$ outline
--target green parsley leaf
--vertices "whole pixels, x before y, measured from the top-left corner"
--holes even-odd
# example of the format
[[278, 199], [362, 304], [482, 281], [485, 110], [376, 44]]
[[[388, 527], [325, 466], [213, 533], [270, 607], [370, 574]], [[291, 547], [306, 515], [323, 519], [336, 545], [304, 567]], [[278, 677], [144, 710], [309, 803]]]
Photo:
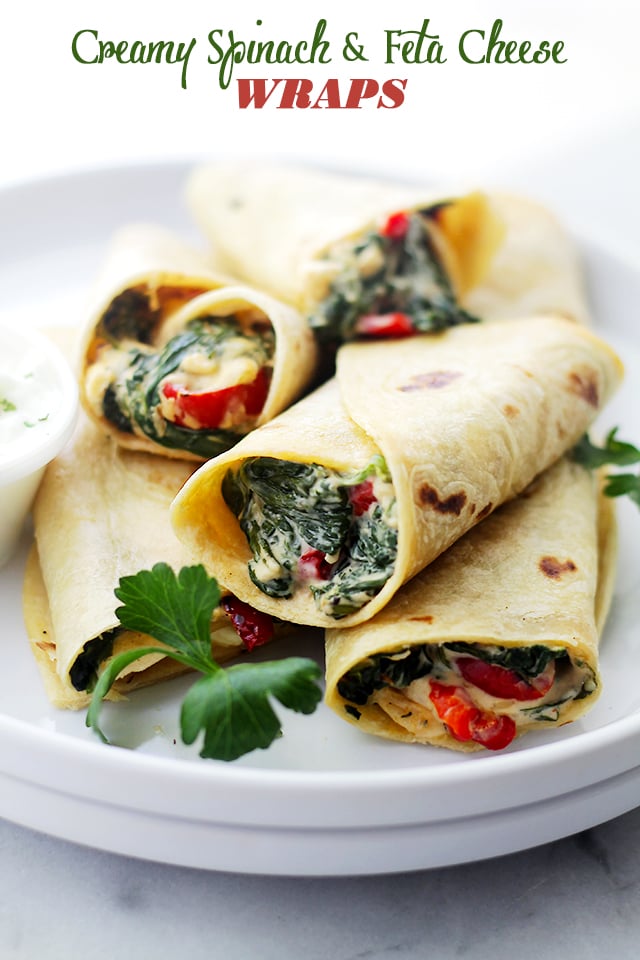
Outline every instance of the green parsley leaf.
[[5, 412], [12, 412], [16, 410], [16, 405], [6, 397], [0, 397], [0, 411]]
[[204, 730], [204, 741], [200, 756], [207, 758], [233, 760], [256, 748], [267, 748], [281, 733], [280, 723], [268, 699], [269, 693], [287, 708], [306, 714], [313, 713], [320, 699], [321, 692], [315, 681], [320, 675], [320, 669], [314, 662], [306, 659], [292, 657], [284, 660], [250, 664], [238, 664], [198, 680], [187, 694], [182, 706], [181, 720], [182, 736], [185, 743], [193, 743], [200, 731]]
[[180, 652], [192, 663], [195, 669], [207, 671], [217, 666], [211, 658], [210, 620], [220, 600], [220, 592], [217, 582], [208, 576], [203, 566], [183, 567], [177, 575], [166, 563], [157, 563], [150, 571], [144, 570], [132, 576], [121, 578], [114, 595], [125, 605], [116, 609], [115, 613], [123, 627], [149, 635]]
[[121, 672], [131, 663], [148, 654], [160, 653], [167, 656], [167, 652], [164, 648], [148, 647], [126, 651], [109, 661], [99, 678], [93, 690], [91, 702], [87, 712], [86, 721], [86, 726], [92, 728], [104, 743], [110, 742], [99, 725], [99, 717], [102, 701]]
[[[627, 466], [640, 462], [640, 450], [633, 445], [616, 439], [617, 426], [608, 433], [603, 447], [599, 447], [591, 443], [589, 437], [585, 434], [571, 452], [572, 458], [578, 463], [590, 469], [597, 469], [605, 465], [620, 466]], [[628, 474], [611, 474], [606, 477], [606, 481], [603, 491], [606, 496], [615, 497], [628, 495], [633, 502], [640, 507], [640, 475]]]
[[123, 604], [115, 612], [124, 628], [147, 634], [162, 644], [125, 652], [112, 659], [101, 673], [93, 692], [86, 722], [105, 743], [109, 742], [98, 722], [102, 702], [121, 671], [137, 659], [149, 654], [168, 656], [205, 675], [196, 681], [183, 701], [180, 718], [182, 740], [188, 744], [193, 743], [200, 732], [204, 731], [204, 742], [200, 755], [205, 758], [233, 760], [255, 749], [268, 747], [281, 733], [280, 722], [269, 701], [269, 694], [287, 708], [306, 714], [314, 712], [322, 694], [317, 682], [321, 675], [319, 666], [312, 660], [294, 657], [276, 661], [237, 664], [227, 669], [220, 667], [211, 656], [210, 624], [212, 615], [220, 600], [218, 583], [207, 574], [202, 565], [182, 568], [177, 576], [166, 563], [158, 563], [151, 569], [121, 579], [114, 593]]
[[594, 446], [586, 433], [572, 450], [572, 458], [577, 462], [591, 469], [596, 469], [604, 465], [627, 466], [640, 462], [640, 451], [632, 444], [616, 440], [617, 427], [611, 430], [607, 436], [603, 447]]
[[607, 496], [614, 497], [627, 495], [640, 508], [640, 475], [630, 474], [616, 474], [608, 477], [604, 492]]

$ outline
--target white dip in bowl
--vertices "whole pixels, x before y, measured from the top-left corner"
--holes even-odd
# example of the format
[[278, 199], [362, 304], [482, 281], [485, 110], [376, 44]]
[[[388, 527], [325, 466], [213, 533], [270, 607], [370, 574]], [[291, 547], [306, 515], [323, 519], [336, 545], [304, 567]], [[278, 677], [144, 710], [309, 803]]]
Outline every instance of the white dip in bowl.
[[17, 545], [25, 520], [46, 466], [61, 450], [72, 434], [78, 410], [78, 393], [75, 379], [68, 363], [55, 345], [44, 335], [32, 330], [18, 330], [0, 324], [0, 566], [7, 562]]

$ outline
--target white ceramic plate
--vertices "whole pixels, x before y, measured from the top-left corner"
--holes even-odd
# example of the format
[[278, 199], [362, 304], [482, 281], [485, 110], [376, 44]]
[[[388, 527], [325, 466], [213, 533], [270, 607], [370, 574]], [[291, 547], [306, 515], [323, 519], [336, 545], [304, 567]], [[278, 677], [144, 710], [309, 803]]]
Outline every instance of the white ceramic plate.
[[[439, 866], [499, 855], [560, 838], [626, 812], [640, 803], [640, 515], [633, 505], [622, 502], [620, 568], [610, 621], [602, 645], [603, 696], [584, 720], [552, 732], [529, 735], [499, 755], [465, 755], [371, 739], [323, 708], [305, 718], [279, 708], [285, 735], [267, 751], [258, 751], [232, 764], [203, 760], [179, 742], [177, 719], [180, 699], [191, 680], [184, 679], [134, 695], [129, 704], [105, 707], [104, 719], [113, 738], [133, 749], [110, 748], [98, 743], [84, 725], [84, 715], [57, 711], [48, 704], [28, 648], [20, 608], [21, 579], [29, 534], [19, 557], [0, 573], [0, 606], [3, 624], [0, 681], [0, 816], [63, 838], [112, 851], [187, 866], [245, 872], [296, 875], [372, 874]], [[98, 171], [17, 187], [0, 194], [0, 257], [1, 321], [38, 325], [81, 322], [84, 298], [112, 230], [132, 220], [154, 220], [194, 237], [179, 197], [187, 167], [162, 165]], [[603, 428], [619, 424], [624, 438], [640, 440], [640, 353], [632, 324], [640, 293], [640, 275], [604, 251], [588, 248], [585, 253], [599, 327], [627, 360], [628, 379], [604, 417]], [[322, 657], [309, 638], [302, 638], [302, 653]]]

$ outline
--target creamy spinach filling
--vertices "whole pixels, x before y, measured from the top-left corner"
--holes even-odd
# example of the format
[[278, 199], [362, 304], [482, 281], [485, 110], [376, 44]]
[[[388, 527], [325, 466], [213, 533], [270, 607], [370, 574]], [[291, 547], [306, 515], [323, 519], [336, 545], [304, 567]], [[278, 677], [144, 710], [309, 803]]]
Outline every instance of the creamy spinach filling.
[[256, 370], [270, 369], [273, 361], [274, 339], [272, 331], [265, 327], [246, 333], [232, 318], [204, 317], [192, 321], [157, 350], [150, 342], [152, 321], [146, 326], [138, 317], [135, 328], [129, 313], [123, 309], [105, 325], [113, 335], [135, 334], [137, 341], [116, 339], [112, 342], [114, 375], [104, 391], [102, 399], [102, 411], [105, 417], [122, 432], [140, 434], [167, 448], [185, 450], [205, 458], [214, 457], [232, 446], [255, 424], [255, 417], [245, 417], [231, 427], [197, 429], [174, 422], [162, 415], [163, 398], [160, 392], [170, 375], [182, 373], [195, 358], [224, 363], [231, 347], [234, 359], [240, 356], [252, 363]]
[[330, 286], [329, 293], [308, 320], [321, 341], [337, 343], [350, 340], [366, 331], [359, 329], [359, 321], [369, 315], [406, 314], [416, 332], [438, 331], [461, 323], [476, 322], [475, 318], [462, 309], [458, 303], [450, 280], [431, 236], [429, 223], [437, 214], [439, 206], [408, 214], [408, 227], [403, 236], [391, 236], [372, 230], [352, 246], [335, 248], [326, 255], [327, 261], [336, 261], [337, 273]]
[[97, 681], [99, 669], [102, 663], [112, 655], [114, 643], [121, 628], [114, 628], [87, 642], [83, 647], [70, 669], [69, 678], [73, 687], [80, 692], [84, 691], [91, 692]]
[[223, 498], [238, 520], [253, 555], [248, 565], [249, 575], [257, 588], [270, 597], [291, 598], [297, 590], [309, 590], [320, 612], [337, 619], [357, 611], [382, 589], [394, 570], [397, 553], [396, 499], [386, 464], [382, 457], [376, 457], [361, 470], [348, 473], [333, 471], [319, 465], [259, 457], [245, 460], [239, 470], [227, 472], [223, 484]]
[[133, 287], [114, 297], [102, 316], [100, 324], [101, 331], [109, 341], [115, 344], [122, 340], [128, 339], [135, 340], [145, 344], [151, 344], [156, 329], [160, 321], [162, 312], [159, 306], [152, 306], [151, 299], [145, 291], [139, 288]]
[[455, 664], [458, 657], [470, 657], [510, 671], [527, 684], [533, 682], [554, 664], [554, 681], [545, 695], [531, 705], [518, 705], [516, 713], [521, 720], [556, 721], [560, 718], [560, 707], [567, 702], [586, 698], [596, 690], [596, 683], [593, 671], [580, 659], [572, 660], [565, 648], [534, 645], [527, 647], [507, 647], [459, 642], [440, 644], [427, 644], [408, 647], [391, 654], [381, 653], [361, 661], [343, 676], [338, 683], [338, 691], [343, 699], [350, 702], [344, 707], [353, 717], [360, 714], [352, 705], [364, 706], [377, 691], [389, 686], [404, 692], [413, 682], [426, 677], [445, 683], [465, 685]]

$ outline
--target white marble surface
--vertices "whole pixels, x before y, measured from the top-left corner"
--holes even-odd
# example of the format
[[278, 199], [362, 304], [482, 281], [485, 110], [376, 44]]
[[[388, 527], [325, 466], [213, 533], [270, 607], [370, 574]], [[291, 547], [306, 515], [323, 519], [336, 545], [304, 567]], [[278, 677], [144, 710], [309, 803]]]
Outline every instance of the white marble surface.
[[[4, 960], [58, 960], [69, 957], [189, 958], [342, 960], [400, 958], [535, 960], [552, 955], [567, 960], [636, 959], [640, 940], [640, 808], [589, 831], [543, 847], [491, 861], [412, 874], [351, 879], [286, 879], [201, 872], [131, 859], [76, 846], [0, 820], [0, 957]], [[637, 16], [635, 5], [617, 0], [607, 5], [609, 41], [605, 43], [604, 9], [594, 2], [523, 3], [508, 13], [527, 32], [554, 12], [560, 34], [574, 38], [578, 61], [552, 85], [548, 74], [512, 73], [513, 87], [494, 72], [481, 73], [470, 104], [463, 83], [469, 74], [453, 73], [453, 87], [431, 85], [440, 109], [465, 109], [471, 137], [453, 123], [431, 161], [436, 176], [449, 172], [525, 190], [554, 206], [575, 231], [596, 236], [640, 265], [638, 170], [640, 166], [640, 79], [635, 52]], [[204, 153], [215, 149], [203, 77], [198, 78], [200, 93], [188, 95], [146, 82], [136, 87], [129, 73], [109, 74], [109, 88], [102, 75], [73, 71], [65, 53], [71, 29], [88, 25], [84, 5], [75, 0], [39, 11], [43, 19], [29, 62], [16, 42], [1, 60], [0, 78], [6, 97], [0, 109], [4, 128], [14, 131], [0, 161], [0, 186], [17, 179], [104, 162]], [[236, 130], [240, 152], [255, 141], [261, 154], [279, 147], [281, 152], [350, 162], [371, 161], [384, 122], [387, 149], [374, 157], [377, 167], [387, 167], [392, 155], [407, 172], [416, 173], [424, 136], [414, 136], [418, 106], [396, 116], [362, 120], [355, 139], [352, 119], [267, 116], [224, 116], [226, 132]], [[138, 119], [148, 107], [152, 128], [161, 92], [170, 115], [184, 115], [188, 135], [163, 143], [149, 137]], [[13, 36], [30, 36], [31, 7], [26, 4], [14, 13]], [[120, 28], [132, 6], [119, 0], [112, 5], [104, 30]], [[483, 0], [459, 5], [468, 19], [477, 5], [486, 17], [494, 4]], [[146, 1], [135, 5], [138, 16], [152, 23], [158, 7]], [[499, 121], [481, 123], [478, 116], [489, 102], [498, 106]], [[388, 144], [400, 136], [410, 148], [399, 159]], [[433, 10], [446, 27], [446, 5], [434, 1]], [[195, 16], [196, 3], [185, 0], [179, 14]], [[419, 104], [426, 104], [432, 77], [427, 75]], [[342, 5], [330, 0], [327, 13], [336, 18]], [[121, 121], [121, 136], [100, 138]], [[219, 98], [214, 107], [222, 115], [227, 107]], [[260, 4], [245, 5], [260, 16]]]
[[144, 862], [82, 848], [0, 822], [0, 956], [5, 960], [44, 960], [75, 957], [98, 960], [117, 955], [152, 960], [225, 958], [229, 960], [301, 958], [308, 960], [383, 960], [400, 958], [538, 960], [544, 955], [569, 960], [636, 959], [640, 940], [640, 809], [570, 838], [523, 853], [475, 864], [401, 875], [331, 879], [295, 879], [245, 876], [204, 872]]

